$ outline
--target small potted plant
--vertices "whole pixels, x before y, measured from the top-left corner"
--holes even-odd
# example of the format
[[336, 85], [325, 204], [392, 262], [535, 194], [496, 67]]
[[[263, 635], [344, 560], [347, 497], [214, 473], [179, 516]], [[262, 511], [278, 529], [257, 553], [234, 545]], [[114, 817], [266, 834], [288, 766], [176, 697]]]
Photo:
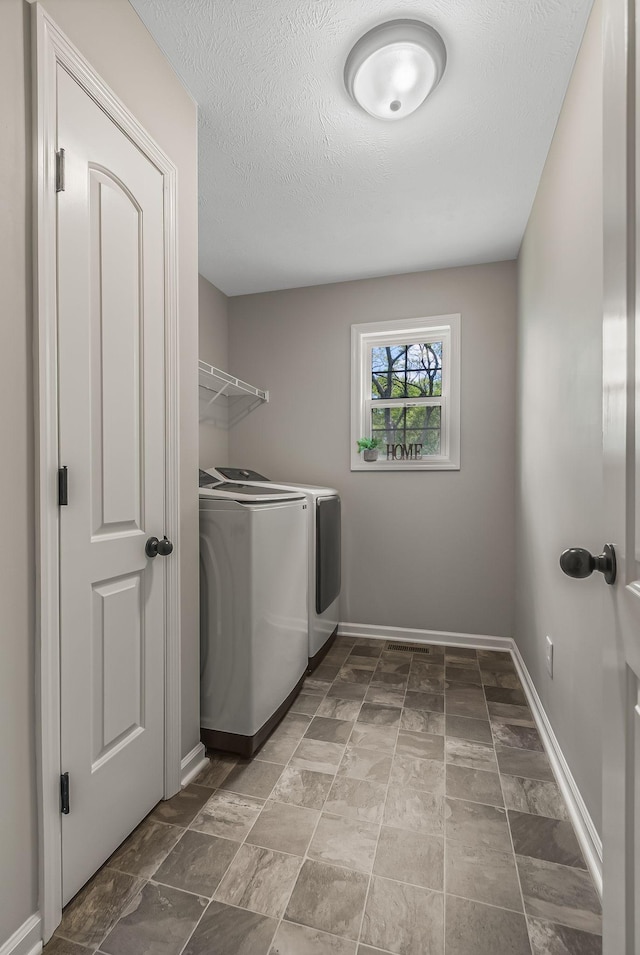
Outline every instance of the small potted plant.
[[377, 460], [378, 456], [378, 448], [382, 445], [382, 441], [379, 437], [371, 438], [365, 438], [367, 437], [359, 439], [357, 441], [359, 453], [363, 451], [364, 460], [368, 462], [373, 462]]

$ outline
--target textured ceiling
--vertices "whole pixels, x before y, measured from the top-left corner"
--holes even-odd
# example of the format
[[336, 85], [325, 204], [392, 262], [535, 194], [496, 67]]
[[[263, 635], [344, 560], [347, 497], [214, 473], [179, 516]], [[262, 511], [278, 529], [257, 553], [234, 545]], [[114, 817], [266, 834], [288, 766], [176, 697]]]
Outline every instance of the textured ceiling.
[[[130, 0], [199, 105], [200, 272], [230, 295], [513, 258], [517, 253], [592, 0]], [[443, 81], [424, 106], [406, 120], [391, 124], [376, 120], [356, 107], [343, 88], [342, 74], [346, 57], [356, 39], [379, 22], [398, 17], [424, 19], [440, 32], [448, 48], [448, 62]]]

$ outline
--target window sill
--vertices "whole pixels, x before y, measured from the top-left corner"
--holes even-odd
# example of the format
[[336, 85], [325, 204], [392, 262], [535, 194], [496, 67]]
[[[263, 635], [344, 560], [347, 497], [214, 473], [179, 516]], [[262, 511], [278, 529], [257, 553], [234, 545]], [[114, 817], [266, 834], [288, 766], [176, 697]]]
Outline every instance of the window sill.
[[408, 462], [379, 460], [374, 462], [351, 462], [350, 471], [368, 471], [382, 473], [389, 471], [429, 471], [460, 470], [460, 464], [448, 460], [444, 461], [424, 463], [420, 462]]

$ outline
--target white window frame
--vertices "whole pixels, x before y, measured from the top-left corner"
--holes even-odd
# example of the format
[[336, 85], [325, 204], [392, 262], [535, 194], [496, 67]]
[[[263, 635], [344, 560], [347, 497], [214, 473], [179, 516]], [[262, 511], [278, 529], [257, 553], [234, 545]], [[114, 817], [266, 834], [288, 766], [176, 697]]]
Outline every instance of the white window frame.
[[[351, 325], [351, 438], [350, 461], [351, 470], [367, 470], [379, 473], [398, 470], [460, 470], [460, 313], [403, 320], [401, 319]], [[373, 347], [408, 344], [422, 341], [443, 341], [442, 395], [434, 398], [380, 400], [371, 398], [371, 352]], [[441, 408], [441, 454], [427, 455], [417, 460], [387, 460], [385, 450], [381, 448], [377, 462], [365, 462], [362, 454], [358, 452], [357, 443], [359, 438], [371, 436], [371, 408], [437, 404]]]

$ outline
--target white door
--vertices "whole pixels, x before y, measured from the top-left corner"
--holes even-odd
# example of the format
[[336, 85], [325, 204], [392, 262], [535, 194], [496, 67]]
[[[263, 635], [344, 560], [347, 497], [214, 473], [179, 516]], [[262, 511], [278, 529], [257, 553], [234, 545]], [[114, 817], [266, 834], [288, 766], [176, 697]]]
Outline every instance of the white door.
[[58, 193], [58, 268], [59, 462], [68, 468], [68, 504], [60, 507], [61, 773], [69, 773], [70, 812], [62, 817], [63, 903], [69, 900], [163, 795], [164, 747], [164, 558], [149, 559], [144, 552], [148, 536], [163, 537], [165, 508], [163, 176], [60, 65], [57, 76], [57, 139], [65, 157], [64, 191]]
[[603, 775], [604, 919], [604, 955], [636, 955], [640, 950], [640, 325], [638, 311], [640, 288], [638, 190], [640, 183], [636, 126], [640, 115], [635, 100], [639, 76], [633, 52], [636, 15], [640, 12], [634, 0], [605, 0], [604, 207], [605, 229], [604, 389], [604, 447], [606, 502], [605, 513], [611, 539], [615, 542], [618, 567], [616, 584], [610, 589], [612, 627], [604, 635], [604, 771]]

